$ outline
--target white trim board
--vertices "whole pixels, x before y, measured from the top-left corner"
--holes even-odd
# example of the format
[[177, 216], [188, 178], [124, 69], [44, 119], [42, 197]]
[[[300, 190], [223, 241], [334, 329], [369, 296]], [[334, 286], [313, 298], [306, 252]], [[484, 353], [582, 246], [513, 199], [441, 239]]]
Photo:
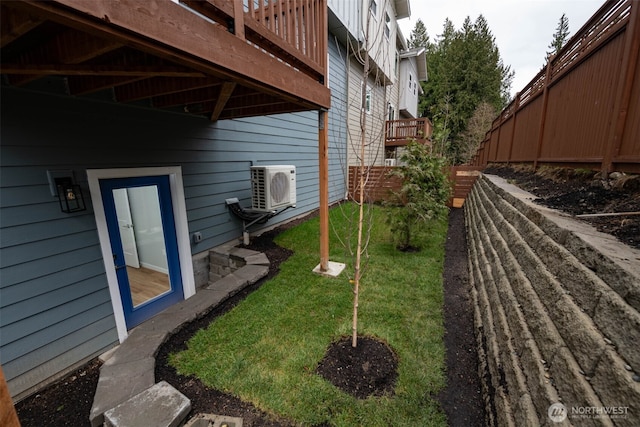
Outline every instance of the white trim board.
[[121, 344], [128, 335], [120, 293], [113, 260], [103, 203], [99, 183], [99, 179], [125, 178], [149, 176], [169, 176], [170, 186], [174, 215], [184, 298], [186, 299], [194, 295], [196, 291], [192, 260], [185, 200], [181, 169], [181, 166], [169, 166], [165, 167], [135, 168], [101, 169], [87, 169], [87, 175], [102, 255], [105, 267], [118, 335]]

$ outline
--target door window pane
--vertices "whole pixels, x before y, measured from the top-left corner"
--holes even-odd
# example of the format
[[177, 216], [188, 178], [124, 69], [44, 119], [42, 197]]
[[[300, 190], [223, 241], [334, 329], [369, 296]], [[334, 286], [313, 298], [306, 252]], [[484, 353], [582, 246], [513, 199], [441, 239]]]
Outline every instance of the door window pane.
[[134, 307], [138, 306], [168, 292], [171, 288], [168, 274], [168, 265], [157, 185], [144, 186], [114, 189], [113, 194], [121, 240], [124, 253], [130, 291]]

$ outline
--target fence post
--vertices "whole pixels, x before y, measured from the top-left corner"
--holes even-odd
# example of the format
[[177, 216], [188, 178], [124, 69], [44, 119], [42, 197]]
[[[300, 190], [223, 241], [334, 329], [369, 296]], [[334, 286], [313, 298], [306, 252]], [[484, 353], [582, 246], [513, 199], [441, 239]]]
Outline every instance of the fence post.
[[505, 111], [504, 110], [500, 113], [499, 120], [499, 124], [497, 128], [497, 136], [496, 140], [495, 147], [492, 147], [493, 152], [493, 158], [494, 162], [498, 163], [498, 157], [500, 146], [500, 141], [502, 132], [502, 128], [504, 124], [504, 115]]
[[510, 137], [510, 142], [508, 155], [507, 160], [507, 164], [510, 164], [512, 160], [512, 152], [514, 143], [515, 131], [517, 122], [516, 121], [517, 117], [517, 113], [520, 103], [520, 92], [517, 92], [516, 97], [514, 103], [513, 118], [512, 131]]
[[547, 63], [544, 82], [543, 96], [541, 116], [539, 128], [539, 135], [537, 148], [533, 166], [534, 170], [537, 170], [539, 157], [540, 158], [542, 146], [544, 138], [544, 132], [546, 120], [547, 109], [548, 99], [548, 95], [551, 77], [552, 63], [555, 55], [548, 57]]
[[623, 56], [619, 74], [619, 82], [621, 82], [616, 98], [613, 112], [614, 120], [611, 121], [611, 129], [609, 133], [601, 167], [601, 174], [604, 178], [613, 168], [613, 158], [618, 155], [622, 141], [626, 123], [628, 110], [631, 99], [631, 93], [636, 75], [639, 51], [640, 49], [640, 5], [636, 2], [631, 1], [631, 8], [630, 16], [625, 33], [625, 44]]

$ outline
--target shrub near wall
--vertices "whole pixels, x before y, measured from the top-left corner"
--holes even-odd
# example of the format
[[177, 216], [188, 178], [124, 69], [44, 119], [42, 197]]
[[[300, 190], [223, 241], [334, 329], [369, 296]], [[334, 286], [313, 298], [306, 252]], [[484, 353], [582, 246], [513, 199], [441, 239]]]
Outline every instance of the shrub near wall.
[[510, 185], [500, 178], [482, 175], [476, 183], [464, 206], [467, 224], [476, 333], [480, 359], [480, 371], [489, 421], [494, 425], [609, 425], [632, 426], [640, 425], [640, 328], [640, 275], [638, 266], [639, 252], [563, 215], [538, 208], [526, 199], [534, 197]]

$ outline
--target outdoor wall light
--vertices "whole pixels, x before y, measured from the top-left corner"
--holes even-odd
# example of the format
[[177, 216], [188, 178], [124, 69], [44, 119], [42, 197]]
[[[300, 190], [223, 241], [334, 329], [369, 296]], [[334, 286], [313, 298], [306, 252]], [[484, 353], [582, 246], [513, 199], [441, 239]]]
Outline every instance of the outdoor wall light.
[[80, 186], [75, 183], [73, 171], [69, 170], [59, 171], [47, 171], [50, 188], [52, 195], [58, 199], [62, 212], [67, 213], [77, 212], [86, 210], [86, 206], [83, 194]]
[[55, 179], [57, 190], [57, 194], [62, 212], [67, 213], [77, 212], [86, 210], [86, 206], [80, 186], [73, 183], [73, 180], [69, 176], [64, 178], [57, 178]]

